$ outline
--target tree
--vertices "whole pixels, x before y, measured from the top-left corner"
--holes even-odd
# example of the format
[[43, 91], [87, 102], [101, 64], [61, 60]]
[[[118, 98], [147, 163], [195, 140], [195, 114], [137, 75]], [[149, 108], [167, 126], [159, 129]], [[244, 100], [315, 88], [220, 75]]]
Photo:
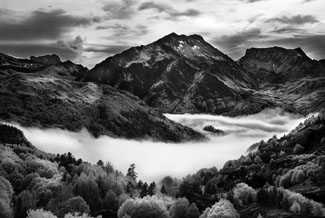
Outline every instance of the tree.
[[155, 194], [156, 190], [156, 184], [157, 183], [154, 182], [150, 183], [148, 190], [148, 195], [152, 196], [153, 195]]
[[291, 211], [295, 213], [301, 213], [301, 208], [299, 204], [295, 201], [290, 208], [290, 212]]
[[126, 200], [121, 206], [118, 211], [118, 218], [124, 218], [126, 214], [127, 215], [133, 218], [169, 218], [168, 212], [165, 206], [162, 204], [156, 199], [152, 197], [146, 197], [142, 199], [139, 198]]
[[[249, 200], [254, 200], [256, 196], [256, 192], [253, 188], [249, 186], [245, 183], [238, 183], [233, 190], [234, 194], [234, 197], [239, 200], [242, 205], [240, 206], [246, 205], [248, 203], [253, 203], [248, 201]], [[250, 198], [252, 199], [249, 199]]]
[[131, 179], [131, 180], [136, 181], [137, 177], [137, 173], [135, 172], [135, 168], [136, 168], [135, 164], [131, 164], [129, 168], [128, 167], [127, 175], [125, 175]]
[[79, 213], [81, 214], [86, 213], [90, 213], [90, 210], [88, 205], [82, 197], [78, 196], [74, 197], [73, 197], [63, 202], [60, 206], [60, 214], [64, 214], [63, 215], [70, 213]]
[[194, 203], [192, 203], [188, 209], [185, 216], [187, 218], [198, 218], [200, 215], [199, 209], [198, 209], [196, 204]]
[[140, 197], [143, 197], [148, 195], [148, 184], [145, 182], [142, 186], [140, 192]]
[[302, 145], [298, 144], [296, 144], [296, 146], [294, 148], [293, 153], [296, 154], [302, 154], [304, 151], [304, 147]]
[[106, 210], [108, 215], [112, 216], [116, 216], [117, 211], [118, 209], [119, 203], [117, 195], [111, 190], [106, 194], [106, 195], [103, 202], [103, 209]]
[[4, 199], [0, 198], [0, 217], [3, 218], [11, 218], [13, 217], [13, 213], [12, 209], [8, 203], [8, 201], [7, 203]]
[[80, 196], [86, 201], [89, 206], [91, 211], [95, 211], [97, 206], [97, 204], [99, 197], [99, 190], [96, 182], [94, 176], [87, 176], [83, 171], [80, 176], [77, 179], [75, 183], [74, 190], [75, 195], [79, 195]]
[[165, 186], [163, 185], [160, 190], [161, 193], [163, 194], [167, 194]]
[[178, 198], [174, 203], [171, 208], [170, 211], [171, 218], [184, 218], [187, 213], [187, 212], [189, 208], [190, 204], [188, 200], [189, 199], [183, 198]]
[[1, 217], [7, 218], [11, 218], [13, 214], [13, 212], [11, 206], [12, 199], [13, 195], [13, 189], [10, 182], [5, 178], [1, 176], [0, 177], [0, 213]]
[[269, 202], [269, 193], [263, 188], [261, 189], [260, 189], [257, 191], [256, 198], [257, 203], [262, 206], [267, 206]]
[[222, 199], [219, 202], [215, 203], [207, 213], [207, 217], [210, 218], [237, 218], [241, 217], [239, 215], [233, 206], [228, 200]]
[[98, 160], [97, 165], [103, 167], [104, 166], [104, 162], [102, 160]]
[[257, 155], [254, 159], [254, 163], [259, 164], [263, 163], [263, 162], [259, 155]]

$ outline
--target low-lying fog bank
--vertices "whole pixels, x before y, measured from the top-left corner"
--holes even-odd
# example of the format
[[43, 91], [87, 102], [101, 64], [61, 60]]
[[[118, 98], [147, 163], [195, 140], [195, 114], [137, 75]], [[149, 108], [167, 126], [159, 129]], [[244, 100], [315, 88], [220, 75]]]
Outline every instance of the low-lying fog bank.
[[305, 119], [304, 117], [297, 115], [286, 113], [279, 109], [273, 109], [271, 110], [265, 110], [257, 114], [241, 117], [231, 117], [207, 115], [192, 115], [188, 114], [178, 115], [165, 114], [168, 118], [201, 131], [204, 126], [212, 125], [216, 128], [224, 131], [227, 134], [223, 136], [214, 135], [206, 132], [210, 140], [205, 142], [195, 143], [191, 142], [178, 144], [147, 141], [140, 141], [110, 138], [106, 136], [102, 136], [96, 139], [89, 134], [86, 130], [76, 133], [58, 129], [49, 129], [27, 128], [14, 124], [14, 125], [22, 130], [29, 141], [41, 150], [52, 153], [63, 153], [70, 152], [76, 157], [90, 162], [95, 163], [101, 158], [104, 162], [109, 161], [119, 170], [126, 173], [127, 169], [131, 163], [135, 163], [139, 178], [146, 181], [159, 181], [162, 177], [167, 175], [180, 178], [193, 173], [202, 168], [207, 168], [215, 166], [221, 168], [227, 160], [237, 158], [246, 151], [249, 146], [258, 141], [267, 139], [275, 135], [279, 137], [287, 133]]

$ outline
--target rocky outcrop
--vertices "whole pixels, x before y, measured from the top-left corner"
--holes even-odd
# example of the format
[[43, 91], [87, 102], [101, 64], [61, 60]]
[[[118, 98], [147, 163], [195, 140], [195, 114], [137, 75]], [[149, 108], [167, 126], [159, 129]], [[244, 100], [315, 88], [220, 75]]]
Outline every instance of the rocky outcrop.
[[62, 63], [60, 59], [57, 55], [53, 54], [51, 55], [46, 55], [37, 57], [33, 56], [30, 57], [30, 61], [41, 64], [45, 66], [53, 66], [58, 65]]
[[[25, 126], [30, 126], [46, 128], [60, 128], [74, 131], [78, 131], [85, 127], [95, 136], [104, 135], [136, 139], [143, 139], [145, 138], [169, 142], [179, 142], [185, 140], [189, 140], [204, 139], [203, 135], [189, 128], [176, 123], [168, 119], [159, 112], [147, 106], [143, 101], [127, 92], [123, 91], [119, 91], [107, 85], [75, 81], [75, 75], [86, 69], [71, 62], [64, 62], [63, 64], [47, 67], [42, 70], [27, 73], [14, 71], [13, 69], [0, 70], [0, 119], [9, 122], [17, 122]], [[21, 60], [12, 58], [17, 65]], [[21, 65], [26, 62], [23, 59]]]
[[224, 54], [206, 42], [201, 36], [195, 35], [186, 36], [173, 33], [145, 46], [134, 47], [119, 54], [108, 58], [103, 62], [98, 64], [86, 74], [84, 81], [91, 81], [110, 85], [118, 89], [127, 91], [137, 96], [142, 99], [150, 106], [159, 109], [160, 111], [172, 113], [206, 113], [221, 114], [234, 112], [238, 113], [255, 112], [261, 110], [271, 104], [269, 100], [261, 99], [257, 96], [252, 97], [253, 89], [255, 85], [253, 80], [250, 76], [240, 65]]

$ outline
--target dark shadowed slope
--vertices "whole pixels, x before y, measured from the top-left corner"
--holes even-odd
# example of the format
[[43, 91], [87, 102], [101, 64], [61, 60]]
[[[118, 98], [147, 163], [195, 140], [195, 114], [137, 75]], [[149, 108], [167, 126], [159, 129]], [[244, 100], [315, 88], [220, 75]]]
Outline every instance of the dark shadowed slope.
[[[73, 81], [81, 74], [85, 73], [85, 69], [79, 65], [76, 65], [71, 62], [58, 63], [44, 58], [40, 59], [37, 64], [33, 61], [16, 59], [8, 56], [3, 55], [1, 61], [5, 67], [0, 70], [0, 119], [10, 122], [17, 122], [23, 125], [52, 128], [56, 127], [76, 131], [81, 130], [84, 126], [92, 133], [97, 136], [103, 134], [115, 137], [136, 138], [152, 138], [157, 140], [178, 142], [184, 140], [188, 140], [199, 139], [203, 137], [200, 133], [169, 120], [160, 113], [155, 110], [150, 108], [138, 98], [126, 92], [119, 91], [107, 85], [101, 85], [92, 83]], [[37, 70], [30, 69], [30, 66], [37, 66]], [[46, 56], [46, 58], [55, 57], [53, 56]], [[43, 61], [48, 66], [42, 65]], [[55, 63], [55, 65], [47, 64], [49, 63]]]

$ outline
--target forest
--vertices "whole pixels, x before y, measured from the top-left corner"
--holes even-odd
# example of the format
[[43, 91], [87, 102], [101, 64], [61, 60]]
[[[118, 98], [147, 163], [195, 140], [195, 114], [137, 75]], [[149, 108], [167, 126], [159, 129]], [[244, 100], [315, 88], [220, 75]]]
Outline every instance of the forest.
[[74, 157], [72, 153], [60, 154], [50, 154], [39, 150], [26, 139], [22, 131], [9, 125], [0, 124], [0, 218], [86, 218], [97, 217], [108, 218], [112, 217], [125, 218], [229, 218], [294, 217], [325, 217], [325, 211], [325, 140], [325, 112], [321, 112], [316, 116], [312, 116], [289, 133], [280, 138], [274, 137], [266, 141], [262, 141], [252, 145], [248, 153], [235, 160], [229, 160], [221, 170], [214, 167], [207, 169], [202, 169], [193, 175], [189, 175], [181, 179], [168, 176], [157, 182], [144, 182], [138, 179], [136, 163], [131, 163], [127, 172], [121, 172], [113, 167], [112, 163], [99, 160], [95, 165]]

